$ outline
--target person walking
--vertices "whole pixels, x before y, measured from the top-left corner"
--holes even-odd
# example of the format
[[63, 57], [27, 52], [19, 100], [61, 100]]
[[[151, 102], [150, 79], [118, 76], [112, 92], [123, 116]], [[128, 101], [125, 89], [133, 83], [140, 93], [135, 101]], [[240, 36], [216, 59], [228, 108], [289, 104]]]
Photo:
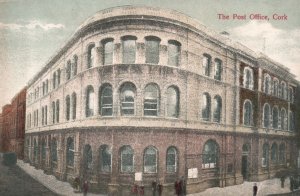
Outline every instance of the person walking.
[[182, 176], [180, 181], [181, 187], [181, 194], [182, 196], [186, 196], [186, 182], [184, 178], [184, 176]]
[[161, 183], [159, 181], [158, 186], [158, 196], [162, 196], [163, 187]]
[[253, 196], [256, 196], [257, 194], [258, 188], [256, 183], [254, 183], [253, 190]]
[[181, 188], [181, 184], [178, 178], [175, 182], [175, 186], [174, 184], [175, 188], [175, 192], [177, 196], [181, 196], [181, 191], [182, 193]]
[[83, 184], [83, 195], [86, 196], [89, 188], [88, 182], [86, 179]]

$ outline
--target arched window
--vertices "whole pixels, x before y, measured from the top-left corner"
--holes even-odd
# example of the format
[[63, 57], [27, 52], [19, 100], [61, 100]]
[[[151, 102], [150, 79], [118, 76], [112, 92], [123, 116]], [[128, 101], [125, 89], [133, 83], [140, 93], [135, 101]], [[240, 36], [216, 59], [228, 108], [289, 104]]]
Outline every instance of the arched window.
[[243, 116], [244, 118], [243, 119], [244, 125], [248, 126], [252, 126], [253, 120], [253, 111], [252, 104], [250, 100], [246, 100], [244, 101]]
[[283, 142], [281, 145], [280, 143], [279, 150], [279, 163], [282, 164], [285, 162], [285, 145]]
[[47, 125], [47, 120], [48, 116], [46, 115], [48, 115], [47, 104], [44, 108], [44, 124]]
[[115, 41], [111, 38], [107, 38], [109, 39], [106, 39], [102, 41], [103, 49], [103, 64], [105, 65], [112, 64], [113, 62], [113, 57], [114, 45], [113, 41]]
[[295, 129], [295, 123], [294, 114], [291, 110], [289, 113], [289, 129], [290, 131], [294, 131]]
[[124, 36], [126, 37], [122, 37], [122, 42], [123, 54], [122, 63], [129, 64], [135, 63], [136, 59], [136, 40], [137, 38], [133, 36]]
[[273, 127], [274, 129], [278, 129], [279, 114], [278, 109], [277, 107], [273, 107], [273, 115], [272, 113], [273, 121]]
[[76, 113], [77, 101], [77, 97], [75, 92], [73, 92], [72, 95], [72, 119], [76, 119]]
[[46, 87], [45, 93], [48, 93], [48, 79], [47, 78], [45, 85], [45, 89]]
[[210, 76], [210, 71], [211, 67], [210, 69], [211, 63], [211, 56], [207, 54], [204, 54], [203, 57], [202, 64], [203, 70], [203, 74], [206, 76]]
[[263, 126], [264, 128], [268, 128], [270, 125], [270, 108], [269, 104], [266, 103], [263, 108], [263, 117], [262, 122], [263, 120]]
[[88, 46], [87, 55], [87, 68], [90, 68], [95, 66], [95, 57], [96, 53], [95, 44], [91, 44]]
[[113, 110], [113, 95], [112, 88], [110, 84], [105, 84], [100, 88], [99, 97], [99, 106], [100, 104], [99, 111], [100, 109], [99, 113], [103, 116], [112, 116]]
[[69, 60], [67, 61], [66, 72], [66, 80], [69, 80], [71, 77], [71, 61]]
[[159, 105], [159, 90], [157, 85], [155, 84], [148, 84], [145, 89], [144, 100], [144, 115], [147, 116], [156, 116], [158, 115]]
[[266, 74], [265, 73], [264, 80], [264, 91], [266, 94], [270, 94], [271, 92], [271, 79], [270, 75]]
[[145, 38], [146, 42], [145, 43], [146, 53], [145, 57], [146, 59], [146, 63], [157, 64], [159, 63], [159, 51], [160, 39], [156, 37], [152, 36], [149, 36]]
[[59, 123], [59, 119], [60, 107], [59, 100], [56, 100], [56, 122]]
[[45, 160], [46, 158], [46, 143], [44, 139], [42, 141], [42, 160]]
[[68, 94], [66, 97], [66, 119], [67, 121], [70, 120], [70, 108], [71, 110], [70, 103], [70, 97]]
[[273, 84], [273, 94], [274, 96], [278, 96], [279, 94], [278, 88], [279, 82], [277, 79], [274, 79]]
[[85, 171], [90, 170], [93, 168], [93, 164], [92, 149], [90, 145], [88, 144], [87, 143], [84, 147], [83, 156], [83, 166]]
[[174, 147], [169, 147], [167, 150], [166, 165], [167, 173], [173, 173], [177, 172], [177, 153], [178, 155], [176, 148]]
[[210, 119], [211, 103], [211, 99], [209, 94], [208, 93], [204, 93], [202, 97], [202, 120], [207, 121], [211, 120]]
[[53, 89], [57, 88], [56, 87], [56, 82], [57, 78], [56, 73], [55, 71], [53, 74], [52, 85], [53, 83]]
[[281, 98], [286, 99], [287, 93], [286, 83], [285, 82], [281, 82]]
[[126, 146], [122, 147], [120, 152], [121, 154], [121, 172], [133, 172], [134, 170], [134, 153], [131, 147], [129, 146]]
[[136, 89], [134, 85], [134, 84], [127, 82], [121, 86], [120, 94], [121, 108], [121, 115], [134, 115], [135, 111], [135, 99]]
[[78, 56], [76, 55], [73, 56], [72, 70], [72, 74], [73, 76], [77, 75], [78, 60]]
[[74, 146], [74, 142], [73, 138], [69, 137], [68, 137], [67, 142], [67, 146], [66, 153], [67, 153], [66, 157], [67, 155], [66, 160], [67, 158], [66, 162], [67, 160], [67, 166], [74, 166], [74, 150], [75, 152]]
[[287, 118], [286, 111], [283, 107], [281, 110], [281, 129], [283, 130], [287, 130], [287, 124], [286, 121], [287, 123]]
[[266, 142], [263, 146], [262, 161], [262, 166], [265, 167], [269, 165], [269, 146]]
[[111, 164], [112, 156], [111, 149], [106, 145], [102, 145], [100, 148], [100, 168], [101, 172], [111, 172]]
[[174, 86], [172, 86], [167, 89], [167, 93], [166, 108], [167, 109], [166, 112], [168, 113], [166, 113], [168, 117], [173, 117], [178, 118], [179, 116], [179, 102], [180, 98], [178, 88]]
[[217, 96], [214, 97], [214, 107], [213, 118], [214, 116], [213, 121], [216, 122], [221, 122], [222, 108], [222, 101], [221, 97], [217, 95]]
[[219, 157], [219, 153], [218, 146], [216, 142], [212, 140], [208, 140], [204, 145], [202, 155], [202, 168], [216, 168], [217, 166], [218, 159]]
[[38, 153], [39, 155], [38, 151], [38, 147], [36, 139], [34, 139], [34, 162], [37, 163], [38, 161]]
[[144, 172], [147, 173], [156, 173], [157, 171], [157, 149], [154, 147], [147, 147], [144, 152]]
[[178, 42], [174, 40], [170, 40], [169, 42], [168, 40], [168, 65], [173, 66], [179, 66], [180, 55], [181, 49], [181, 44]]
[[44, 108], [43, 106], [41, 110], [43, 111], [41, 111], [42, 115], [42, 125], [44, 125]]
[[86, 89], [86, 117], [89, 117], [94, 115], [94, 91], [93, 87], [89, 85]]
[[57, 71], [57, 81], [58, 85], [57, 86], [61, 85], [60, 84], [61, 72], [61, 70], [59, 68]]
[[57, 142], [55, 138], [53, 138], [51, 144], [51, 158], [52, 162], [57, 162]]
[[53, 125], [55, 122], [55, 115], [56, 117], [55, 113], [56, 107], [55, 108], [55, 103], [53, 100], [52, 105], [52, 121]]
[[293, 89], [291, 88], [289, 88], [289, 101], [293, 103], [294, 101], [294, 96]]
[[215, 62], [215, 70], [214, 79], [221, 81], [222, 77], [222, 61], [220, 59], [216, 59]]
[[51, 158], [52, 162], [57, 162], [57, 142], [55, 138], [53, 138], [51, 144]]
[[271, 160], [273, 163], [277, 163], [278, 157], [278, 147], [276, 143], [273, 143], [271, 147]]

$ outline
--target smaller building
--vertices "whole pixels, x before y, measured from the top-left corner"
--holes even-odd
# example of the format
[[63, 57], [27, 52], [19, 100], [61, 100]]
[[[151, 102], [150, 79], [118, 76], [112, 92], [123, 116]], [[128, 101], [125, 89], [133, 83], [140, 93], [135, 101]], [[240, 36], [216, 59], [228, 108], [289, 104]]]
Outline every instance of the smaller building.
[[3, 122], [2, 129], [2, 139], [1, 143], [3, 152], [16, 152], [18, 157], [18, 158], [23, 159], [24, 149], [24, 144], [25, 122], [26, 99], [26, 88], [23, 88], [19, 93], [15, 95], [10, 104], [5, 105], [2, 109]]

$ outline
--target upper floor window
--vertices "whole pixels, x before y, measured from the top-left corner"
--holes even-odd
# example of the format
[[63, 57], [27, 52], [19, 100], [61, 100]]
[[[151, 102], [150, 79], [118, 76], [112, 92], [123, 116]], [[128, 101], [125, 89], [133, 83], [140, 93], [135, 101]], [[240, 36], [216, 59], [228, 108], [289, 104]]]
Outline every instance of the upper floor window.
[[77, 101], [77, 97], [75, 92], [73, 93], [72, 94], [72, 119], [76, 119], [76, 113]]
[[67, 153], [66, 157], [67, 165], [70, 166], [74, 166], [74, 150], [75, 152], [74, 146], [74, 142], [73, 138], [69, 137], [68, 136], [67, 143], [67, 147], [66, 152], [67, 150], [66, 154]]
[[168, 65], [173, 66], [179, 66], [180, 57], [181, 49], [181, 44], [178, 42], [174, 40], [169, 40], [168, 43]]
[[47, 125], [48, 111], [47, 104], [44, 108], [44, 124]]
[[59, 120], [60, 108], [59, 100], [56, 100], [56, 122], [59, 123]]
[[112, 154], [111, 149], [106, 145], [102, 145], [100, 148], [100, 161], [101, 159], [100, 170], [103, 172], [111, 172]]
[[243, 116], [244, 118], [243, 119], [244, 125], [251, 126], [253, 121], [253, 113], [252, 102], [250, 100], [246, 100], [244, 101]]
[[93, 167], [93, 162], [92, 149], [90, 145], [88, 144], [87, 143], [84, 147], [83, 152], [83, 166], [84, 170], [91, 170]]
[[177, 118], [179, 115], [179, 100], [180, 100], [178, 88], [174, 86], [172, 86], [167, 89], [167, 95], [166, 106], [167, 116], [169, 117], [173, 117]]
[[211, 103], [211, 99], [209, 94], [208, 93], [204, 93], [202, 97], [202, 120], [207, 121], [211, 120], [210, 119]]
[[157, 171], [157, 152], [156, 148], [152, 147], [149, 147], [145, 149], [144, 154], [144, 172], [147, 173], [156, 173]]
[[169, 147], [167, 150], [166, 165], [167, 173], [175, 173], [177, 170], [177, 155], [178, 157], [177, 149], [174, 147]]
[[222, 79], [222, 61], [220, 59], [216, 59], [215, 62], [215, 67], [214, 71], [215, 69], [214, 79], [221, 81]]
[[87, 68], [90, 68], [95, 66], [95, 61], [96, 51], [95, 44], [91, 44], [88, 46], [87, 53]]
[[211, 56], [207, 54], [204, 54], [203, 57], [202, 64], [203, 70], [203, 74], [206, 76], [210, 76], [211, 62]]
[[53, 74], [52, 85], [53, 83], [53, 89], [57, 88], [56, 87], [56, 79], [57, 81], [56, 76], [57, 78], [56, 73], [55, 71]]
[[214, 104], [213, 121], [216, 122], [221, 122], [222, 106], [222, 101], [221, 97], [217, 95], [217, 96], [214, 97]]
[[71, 61], [69, 60], [67, 61], [66, 72], [66, 80], [69, 80], [71, 77]]
[[216, 168], [217, 166], [218, 159], [219, 153], [218, 146], [216, 142], [212, 140], [208, 140], [204, 145], [202, 155], [202, 168]]
[[283, 142], [281, 145], [280, 143], [279, 150], [279, 163], [282, 163], [280, 164], [284, 163], [285, 159], [285, 145]]
[[146, 54], [145, 59], [146, 57], [146, 63], [157, 64], [159, 63], [159, 51], [160, 39], [156, 37], [152, 36], [149, 36], [144, 39], [146, 39], [145, 46], [146, 50]]
[[109, 39], [106, 39], [102, 41], [103, 49], [103, 64], [105, 65], [112, 64], [113, 62], [113, 57], [114, 45], [113, 41], [115, 41], [111, 38], [107, 38]]
[[136, 59], [136, 42], [137, 38], [133, 36], [124, 36], [126, 37], [122, 37], [122, 42], [123, 54], [122, 63], [130, 64], [135, 63]]
[[263, 117], [262, 122], [263, 120], [263, 126], [264, 128], [268, 128], [270, 125], [270, 108], [269, 104], [266, 103], [263, 108]]
[[113, 94], [111, 85], [107, 84], [106, 84], [100, 88], [99, 99], [100, 97], [100, 114], [103, 116], [112, 116], [113, 108]]
[[273, 84], [273, 94], [274, 96], [278, 96], [279, 94], [278, 88], [279, 82], [277, 79], [274, 79]]
[[70, 109], [71, 111], [70, 103], [71, 105], [70, 101], [70, 97], [71, 96], [67, 95], [66, 100], [66, 119], [67, 121], [70, 120]]
[[281, 98], [286, 99], [287, 97], [287, 87], [285, 82], [281, 82]]
[[59, 68], [57, 71], [57, 86], [59, 86], [61, 81], [61, 71]]
[[271, 78], [269, 74], [265, 74], [264, 79], [264, 92], [267, 94], [271, 94]]
[[283, 130], [287, 130], [287, 118], [286, 111], [283, 107], [281, 110], [281, 129]]
[[273, 107], [273, 115], [272, 113], [273, 121], [273, 127], [274, 129], [278, 129], [279, 114], [278, 109], [277, 107]]
[[294, 131], [295, 129], [295, 120], [294, 117], [295, 119], [294, 114], [291, 110], [289, 113], [289, 129], [290, 131]]
[[156, 116], [158, 115], [159, 103], [159, 90], [157, 85], [155, 84], [148, 84], [145, 89], [144, 100], [144, 115], [147, 116]]
[[53, 100], [52, 105], [52, 121], [53, 125], [55, 122], [55, 114], [56, 106], [55, 108], [55, 103]]
[[72, 74], [73, 76], [77, 75], [78, 61], [78, 56], [76, 55], [73, 56], [72, 69]]
[[133, 149], [129, 146], [123, 146], [121, 149], [120, 153], [121, 155], [121, 172], [133, 172], [134, 170], [134, 154]]
[[45, 94], [48, 93], [48, 79], [46, 79], [45, 86]]
[[289, 101], [293, 103], [294, 101], [294, 96], [293, 89], [291, 88], [289, 88], [289, 94], [288, 98], [289, 96]]
[[89, 117], [94, 115], [94, 89], [90, 84], [86, 89], [86, 117]]
[[121, 87], [120, 91], [121, 111], [121, 115], [134, 115], [135, 111], [135, 100], [136, 88], [133, 83], [125, 82]]

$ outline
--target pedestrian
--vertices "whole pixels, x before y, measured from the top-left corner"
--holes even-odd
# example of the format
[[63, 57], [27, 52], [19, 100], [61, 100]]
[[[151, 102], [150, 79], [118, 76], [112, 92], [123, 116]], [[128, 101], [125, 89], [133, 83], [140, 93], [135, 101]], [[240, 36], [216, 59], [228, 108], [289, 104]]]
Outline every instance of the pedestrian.
[[159, 181], [158, 186], [158, 195], [161, 196], [162, 196], [163, 187], [161, 183]]
[[281, 188], [284, 188], [285, 177], [283, 175], [280, 179], [281, 181]]
[[293, 176], [290, 176], [290, 190], [293, 191], [294, 189], [294, 181]]
[[152, 181], [152, 195], [155, 196], [156, 196], [157, 184], [157, 182], [156, 181]]
[[254, 183], [253, 190], [253, 196], [256, 196], [257, 194], [258, 188], [256, 183]]
[[178, 178], [175, 182], [175, 186], [174, 184], [175, 188], [175, 192], [177, 196], [181, 196], [181, 185], [179, 180]]
[[184, 176], [182, 176], [180, 181], [181, 187], [181, 192], [182, 196], [186, 196], [186, 182]]
[[83, 184], [83, 195], [86, 196], [89, 188], [88, 182], [86, 179]]

